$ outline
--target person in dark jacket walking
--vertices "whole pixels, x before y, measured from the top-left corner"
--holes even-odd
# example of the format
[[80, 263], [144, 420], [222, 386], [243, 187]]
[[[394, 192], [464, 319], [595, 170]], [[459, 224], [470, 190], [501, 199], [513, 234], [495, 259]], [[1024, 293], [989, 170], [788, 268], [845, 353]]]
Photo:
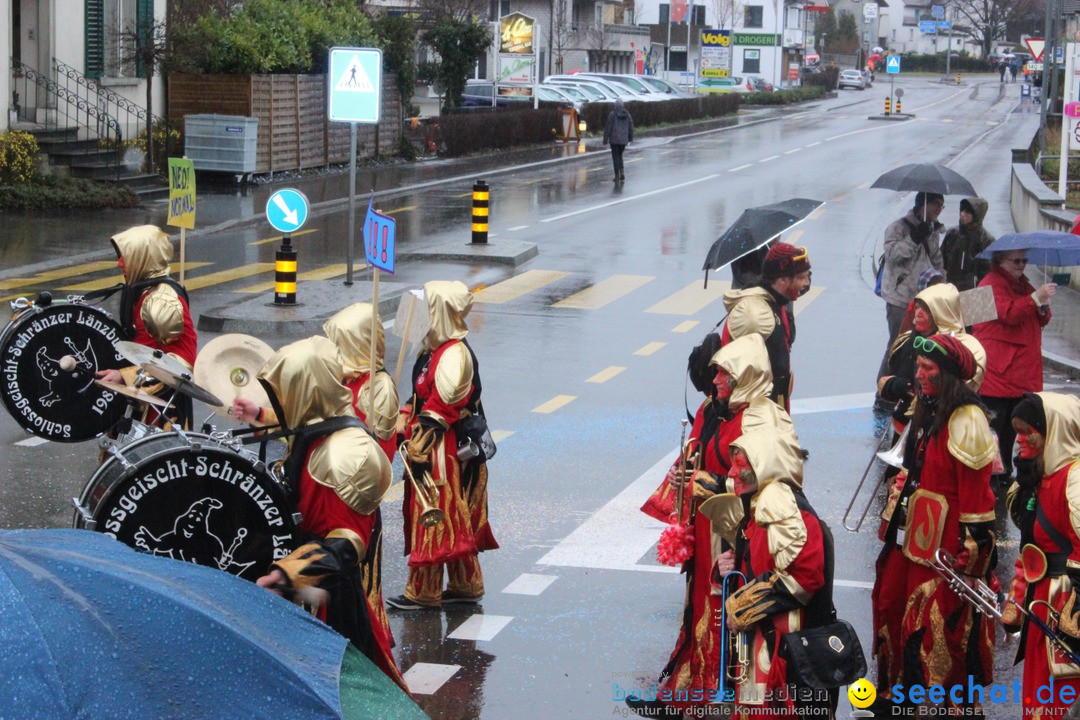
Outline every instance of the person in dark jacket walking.
[[990, 261], [975, 258], [985, 249], [996, 239], [982, 226], [988, 207], [986, 200], [978, 197], [970, 197], [960, 201], [959, 225], [948, 230], [942, 242], [941, 249], [947, 281], [962, 291], [975, 288], [979, 282], [990, 270]]
[[605, 125], [603, 144], [610, 144], [614, 169], [614, 182], [619, 183], [625, 180], [623, 160], [623, 153], [626, 146], [633, 141], [633, 121], [629, 112], [625, 109], [623, 101], [616, 99], [614, 110], [608, 115]]

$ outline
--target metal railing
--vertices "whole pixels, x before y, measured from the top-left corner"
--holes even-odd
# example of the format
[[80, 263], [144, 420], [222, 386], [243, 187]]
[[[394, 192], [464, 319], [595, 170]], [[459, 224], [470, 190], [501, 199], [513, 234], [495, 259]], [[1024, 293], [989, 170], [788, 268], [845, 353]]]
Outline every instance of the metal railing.
[[108, 167], [119, 177], [121, 164], [123, 133], [119, 121], [110, 114], [106, 105], [102, 105], [98, 96], [90, 93], [84, 94], [67, 88], [13, 57], [10, 63], [13, 71], [13, 106], [20, 121], [31, 123], [43, 130], [76, 130], [78, 140], [94, 140], [112, 152], [101, 156], [109, 161]]
[[111, 116], [117, 119], [127, 138], [134, 139], [157, 123], [165, 122], [159, 117], [152, 115], [147, 109], [126, 98], [100, 85], [98, 81], [87, 77], [76, 69], [54, 58], [52, 60], [55, 82], [65, 91], [78, 97], [82, 97]]

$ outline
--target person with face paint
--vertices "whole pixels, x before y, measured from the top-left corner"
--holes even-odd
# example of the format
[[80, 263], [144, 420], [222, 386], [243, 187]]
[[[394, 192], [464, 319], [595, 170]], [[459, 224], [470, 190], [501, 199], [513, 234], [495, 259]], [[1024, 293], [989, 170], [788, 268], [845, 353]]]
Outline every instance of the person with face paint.
[[[477, 603], [485, 592], [478, 552], [499, 549], [488, 521], [487, 492], [487, 464], [483, 453], [466, 460], [459, 459], [457, 422], [479, 411], [481, 386], [477, 358], [465, 339], [469, 331], [465, 319], [472, 307], [473, 295], [462, 282], [432, 281], [423, 285], [431, 326], [412, 371], [414, 393], [399, 413], [399, 426], [406, 438], [406, 451], [412, 475], [418, 479], [428, 472], [439, 491], [437, 507], [444, 512], [443, 519], [428, 527], [421, 522], [422, 505], [411, 483], [407, 483], [404, 504], [405, 554], [409, 556], [407, 585], [403, 594], [386, 600], [390, 607], [400, 610], [418, 610], [453, 603]], [[448, 581], [443, 591], [444, 566]]]
[[[1062, 615], [1057, 628], [1076, 649], [1080, 649], [1080, 507], [1080, 397], [1055, 393], [1026, 393], [1014, 409], [1010, 420], [1018, 436], [1017, 479], [1007, 495], [1010, 514], [1019, 529], [1021, 548], [1009, 594], [1018, 603], [1036, 614], [1044, 622], [1048, 616], [1047, 603]], [[1071, 703], [1062, 703], [1059, 688], [1070, 687], [1080, 692], [1080, 669], [1071, 663], [1011, 604], [1006, 604], [1002, 619], [1008, 631], [1021, 631], [1015, 662], [1024, 661], [1023, 678], [1024, 717], [1062, 717]], [[1037, 689], [1053, 680], [1055, 690], [1046, 704], [1045, 691], [1040, 699]]]
[[[117, 263], [124, 276], [120, 302], [120, 321], [126, 339], [168, 354], [190, 370], [195, 364], [197, 348], [197, 333], [192, 321], [186, 290], [169, 276], [173, 247], [168, 235], [156, 226], [147, 225], [130, 228], [112, 237], [111, 242], [118, 258]], [[97, 377], [116, 383], [135, 384], [138, 367], [97, 371]], [[186, 428], [190, 427], [192, 416], [191, 400], [184, 394], [175, 398], [176, 416], [172, 419]], [[155, 382], [142, 387], [148, 392], [169, 391], [162, 384]]]
[[770, 361], [773, 380], [772, 399], [790, 412], [790, 395], [792, 387], [792, 373], [790, 365], [790, 351], [796, 335], [794, 316], [790, 306], [811, 286], [811, 267], [805, 247], [797, 247], [778, 241], [769, 249], [762, 266], [762, 279], [757, 285], [745, 290], [730, 290], [724, 293], [723, 302], [728, 313], [721, 335], [723, 343], [750, 334], [758, 334], [764, 339]]
[[743, 573], [748, 581], [729, 596], [725, 606], [726, 625], [733, 632], [749, 633], [750, 665], [745, 679], [736, 684], [734, 700], [738, 709], [767, 706], [777, 712], [802, 711], [814, 717], [832, 717], [838, 696], [834, 692], [826, 699], [806, 688], [798, 688], [794, 698], [786, 690], [789, 682], [785, 661], [778, 656], [782, 635], [825, 625], [833, 621], [832, 584], [832, 539], [803, 492], [801, 481], [802, 456], [798, 447], [773, 428], [762, 427], [748, 432], [731, 442], [730, 484], [742, 507], [732, 533], [730, 520], [713, 525], [734, 544], [734, 548], [718, 556], [715, 575], [720, 579], [733, 569]]
[[[884, 544], [877, 561], [872, 599], [875, 636], [874, 653], [878, 661], [878, 697], [891, 706], [889, 689], [897, 684], [951, 685], [967, 683], [969, 674], [976, 686], [992, 682], [994, 625], [957, 595], [931, 565], [940, 547], [957, 557], [955, 569], [962, 576], [989, 581], [995, 555], [995, 497], [990, 485], [991, 466], [997, 450], [982, 403], [965, 382], [973, 378], [978, 368], [973, 354], [957, 336], [935, 334], [913, 341], [917, 367], [915, 378], [917, 396], [903, 462], [902, 481], [894, 488], [884, 514]], [[957, 706], [953, 698], [946, 699], [950, 707]]]
[[[788, 463], [787, 472], [792, 482], [802, 484], [802, 460], [797, 437], [790, 416], [770, 398], [772, 380], [769, 359], [764, 342], [758, 334], [752, 334], [731, 341], [714, 355], [711, 365], [716, 367], [715, 396], [706, 402], [713, 407], [710, 415], [717, 421], [696, 423], [686, 450], [689, 456], [700, 455], [699, 469], [691, 479], [692, 484], [684, 493], [684, 518], [689, 519], [693, 536], [693, 554], [683, 565], [687, 586], [680, 630], [674, 649], [660, 677], [661, 689], [673, 698], [678, 694], [698, 693], [698, 705], [717, 687], [719, 660], [718, 637], [709, 620], [719, 608], [719, 598], [711, 592], [710, 573], [715, 559], [710, 521], [712, 500], [725, 493], [726, 478], [731, 467], [730, 444], [743, 434], [762, 428], [770, 428], [788, 455], [798, 455], [798, 463]], [[661, 485], [641, 509], [650, 516], [665, 522], [674, 521], [678, 470], [674, 465]], [[675, 712], [695, 703], [660, 700], [653, 702], [628, 697], [627, 704], [636, 711]]]
[[345, 637], [403, 689], [408, 690], [391, 653], [391, 639], [375, 616], [360, 576], [360, 563], [372, 549], [378, 507], [392, 480], [391, 463], [352, 410], [352, 393], [339, 382], [345, 374], [335, 345], [325, 337], [314, 337], [285, 346], [268, 360], [256, 376], [266, 391], [277, 419], [290, 431], [284, 471], [295, 493], [296, 507], [302, 518], [299, 530], [309, 540], [289, 555], [275, 562], [257, 584], [297, 602], [317, 606], [317, 616]]

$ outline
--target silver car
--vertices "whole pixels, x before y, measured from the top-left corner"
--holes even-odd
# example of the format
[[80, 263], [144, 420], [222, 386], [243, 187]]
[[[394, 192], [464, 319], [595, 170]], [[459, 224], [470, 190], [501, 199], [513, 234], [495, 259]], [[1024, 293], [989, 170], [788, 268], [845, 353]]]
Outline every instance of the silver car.
[[846, 87], [851, 87], [860, 90], [865, 90], [867, 86], [867, 81], [861, 70], [853, 69], [845, 69], [840, 73], [838, 84], [838, 89], [843, 89]]

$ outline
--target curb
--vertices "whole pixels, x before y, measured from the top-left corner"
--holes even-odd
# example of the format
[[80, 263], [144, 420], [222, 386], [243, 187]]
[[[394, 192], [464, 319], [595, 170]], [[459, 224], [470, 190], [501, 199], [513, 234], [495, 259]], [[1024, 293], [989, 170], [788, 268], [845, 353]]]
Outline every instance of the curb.
[[1044, 350], [1042, 354], [1044, 366], [1050, 368], [1067, 376], [1073, 379], [1080, 379], [1080, 363], [1064, 356], [1048, 351]]

